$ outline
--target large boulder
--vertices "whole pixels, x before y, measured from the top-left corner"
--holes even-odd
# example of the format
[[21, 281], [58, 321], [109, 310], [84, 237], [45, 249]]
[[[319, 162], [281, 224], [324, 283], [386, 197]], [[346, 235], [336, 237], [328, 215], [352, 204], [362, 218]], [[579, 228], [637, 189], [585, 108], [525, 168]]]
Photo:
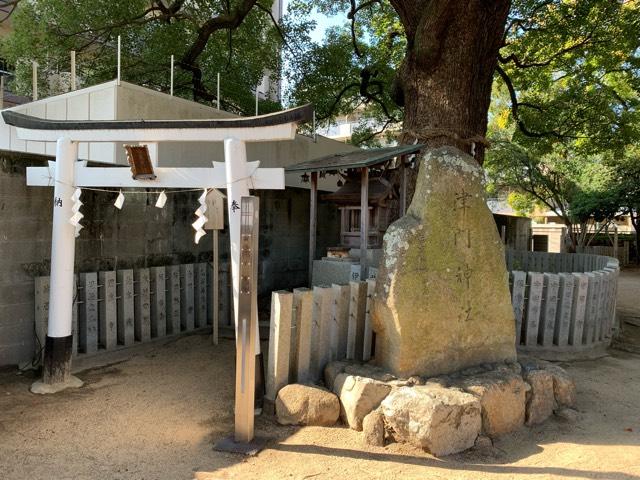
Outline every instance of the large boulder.
[[341, 373], [336, 378], [334, 384], [334, 393], [339, 396], [340, 402], [340, 413], [343, 420], [350, 428], [361, 431], [363, 419], [372, 411], [378, 407], [382, 401], [389, 393], [392, 387], [380, 381], [371, 378]]
[[277, 420], [281, 425], [298, 425], [331, 426], [337, 422], [340, 414], [340, 402], [335, 394], [319, 387], [299, 384], [291, 384], [281, 388], [276, 397], [275, 407]]
[[529, 370], [524, 372], [524, 379], [531, 387], [527, 400], [526, 411], [526, 424], [530, 426], [542, 423], [553, 413], [554, 403], [553, 376], [546, 370]]
[[486, 204], [483, 183], [483, 171], [474, 158], [451, 146], [429, 151], [421, 158], [415, 194], [407, 214], [389, 227], [384, 237], [383, 257], [378, 270], [376, 290], [372, 305], [373, 328], [376, 333], [376, 362], [395, 375], [406, 378], [413, 375], [430, 376], [457, 371], [480, 364], [515, 360], [515, 325], [503, 247], [491, 213]]
[[480, 400], [482, 411], [482, 430], [484, 434], [494, 438], [515, 431], [523, 425], [525, 420], [525, 414], [526, 394], [529, 388], [520, 375], [510, 372], [493, 372], [466, 378], [459, 383], [465, 391], [474, 395]]
[[477, 437], [481, 430], [481, 402], [473, 395], [451, 388], [445, 388], [435, 385], [428, 386], [401, 387], [393, 390], [381, 404], [381, 409], [387, 426], [392, 430], [394, 438], [398, 441], [409, 443], [426, 450], [436, 456], [442, 456], [459, 452], [473, 447]]

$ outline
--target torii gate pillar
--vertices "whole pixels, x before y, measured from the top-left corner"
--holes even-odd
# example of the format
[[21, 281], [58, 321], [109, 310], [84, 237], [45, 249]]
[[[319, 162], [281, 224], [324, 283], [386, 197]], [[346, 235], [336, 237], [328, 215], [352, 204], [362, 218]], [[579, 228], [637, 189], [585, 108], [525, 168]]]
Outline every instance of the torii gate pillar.
[[79, 387], [83, 382], [70, 374], [73, 335], [72, 334], [72, 312], [74, 289], [75, 228], [69, 221], [73, 214], [73, 203], [71, 198], [75, 190], [74, 184], [75, 164], [78, 158], [78, 143], [71, 141], [67, 136], [57, 140], [54, 195], [53, 204], [53, 221], [51, 251], [51, 269], [49, 307], [49, 319], [45, 343], [42, 381], [36, 382], [31, 387], [32, 393], [53, 393], [69, 387]]

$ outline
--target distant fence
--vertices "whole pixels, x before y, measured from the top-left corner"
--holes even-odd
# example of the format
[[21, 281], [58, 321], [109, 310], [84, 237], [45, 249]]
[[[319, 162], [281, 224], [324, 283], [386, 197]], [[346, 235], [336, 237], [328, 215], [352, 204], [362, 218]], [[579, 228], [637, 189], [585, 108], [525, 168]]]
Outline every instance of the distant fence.
[[615, 306], [619, 261], [610, 257], [588, 254], [559, 254], [540, 252], [506, 251], [507, 267], [510, 271], [510, 286], [516, 325], [516, 343], [522, 350], [539, 351], [577, 352], [599, 346], [605, 346], [610, 342], [615, 316]]
[[[76, 288], [73, 305], [73, 354], [94, 354], [100, 349], [111, 350], [121, 346], [129, 346], [137, 342], [145, 342], [151, 339], [193, 330], [211, 324], [211, 315], [208, 311], [208, 300], [211, 290], [207, 263], [189, 264], [109, 271], [80, 273], [76, 278]], [[35, 277], [35, 327], [38, 346], [42, 348], [47, 333], [50, 281], [48, 277]]]
[[590, 246], [579, 249], [580, 253], [588, 254], [592, 254], [617, 258], [621, 267], [630, 264], [630, 242], [625, 240], [617, 250], [617, 256], [613, 246]]

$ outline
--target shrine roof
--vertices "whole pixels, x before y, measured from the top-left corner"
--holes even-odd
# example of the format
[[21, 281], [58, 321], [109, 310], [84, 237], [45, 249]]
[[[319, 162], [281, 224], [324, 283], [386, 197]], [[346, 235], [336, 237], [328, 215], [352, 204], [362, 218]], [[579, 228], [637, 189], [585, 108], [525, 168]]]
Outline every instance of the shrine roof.
[[331, 154], [320, 158], [291, 165], [285, 168], [286, 173], [297, 172], [316, 172], [357, 168], [370, 167], [384, 163], [398, 156], [411, 154], [417, 152], [423, 148], [424, 144], [417, 144], [413, 145], [404, 145], [389, 147]]

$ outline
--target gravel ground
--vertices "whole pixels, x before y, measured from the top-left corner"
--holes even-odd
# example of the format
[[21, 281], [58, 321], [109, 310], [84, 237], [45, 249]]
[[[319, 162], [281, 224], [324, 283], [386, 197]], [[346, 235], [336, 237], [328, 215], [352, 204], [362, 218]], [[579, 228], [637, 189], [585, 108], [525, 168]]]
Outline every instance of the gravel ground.
[[[577, 380], [580, 418], [574, 425], [553, 417], [542, 426], [522, 429], [497, 441], [493, 448], [438, 459], [410, 446], [392, 444], [382, 448], [361, 447], [360, 434], [345, 428], [297, 428], [276, 426], [273, 417], [263, 416], [257, 420], [256, 433], [270, 438], [266, 449], [252, 459], [213, 451], [211, 443], [233, 431], [233, 341], [223, 339], [217, 347], [211, 346], [211, 335], [199, 334], [146, 345], [113, 354], [104, 354], [93, 361], [109, 365], [88, 369], [77, 374], [86, 382], [84, 387], [48, 396], [36, 396], [27, 391], [34, 377], [4, 370], [0, 375], [0, 478], [4, 480], [71, 479], [217, 479], [221, 478], [360, 479], [536, 479], [563, 478], [640, 479], [640, 355], [612, 350], [609, 357], [563, 365]], [[629, 284], [626, 274], [620, 289], [623, 308], [638, 308], [640, 271]]]

